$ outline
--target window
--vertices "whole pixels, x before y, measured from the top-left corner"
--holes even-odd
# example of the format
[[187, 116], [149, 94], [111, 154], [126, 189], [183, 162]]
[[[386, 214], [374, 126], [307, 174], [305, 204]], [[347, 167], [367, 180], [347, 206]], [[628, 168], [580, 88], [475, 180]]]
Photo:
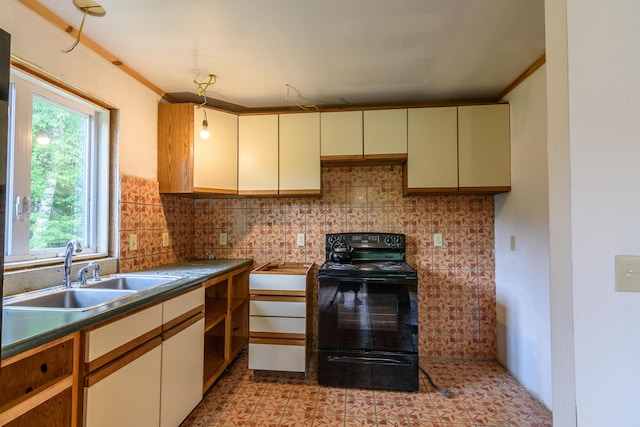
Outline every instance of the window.
[[5, 253], [7, 262], [28, 261], [58, 257], [70, 240], [79, 240], [83, 247], [83, 254], [99, 255], [107, 252], [108, 217], [109, 111], [17, 70], [12, 70], [10, 89], [8, 162], [7, 181], [7, 208]]

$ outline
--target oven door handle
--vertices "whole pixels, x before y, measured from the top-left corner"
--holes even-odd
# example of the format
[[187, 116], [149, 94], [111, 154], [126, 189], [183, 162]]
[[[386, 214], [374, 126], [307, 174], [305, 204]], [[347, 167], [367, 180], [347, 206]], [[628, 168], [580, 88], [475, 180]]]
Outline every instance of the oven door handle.
[[367, 364], [376, 365], [403, 366], [411, 366], [411, 360], [403, 361], [389, 358], [375, 357], [365, 357], [343, 356], [331, 356], [328, 358], [328, 362], [347, 363]]

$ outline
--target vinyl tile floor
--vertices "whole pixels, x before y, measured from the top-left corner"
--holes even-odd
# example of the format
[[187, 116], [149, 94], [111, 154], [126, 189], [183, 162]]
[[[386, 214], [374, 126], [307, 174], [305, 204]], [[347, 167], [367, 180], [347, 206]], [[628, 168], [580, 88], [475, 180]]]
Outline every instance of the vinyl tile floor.
[[313, 363], [306, 377], [301, 374], [248, 370], [247, 355], [244, 351], [208, 392], [200, 403], [180, 427], [332, 427], [336, 426], [349, 427], [552, 427], [551, 413], [533, 397], [498, 363], [491, 361], [474, 361], [421, 359], [421, 365], [430, 375], [436, 384], [452, 392], [452, 398], [447, 398], [430, 385], [425, 375], [420, 372], [420, 389], [416, 392], [404, 392], [324, 387], [317, 384]]

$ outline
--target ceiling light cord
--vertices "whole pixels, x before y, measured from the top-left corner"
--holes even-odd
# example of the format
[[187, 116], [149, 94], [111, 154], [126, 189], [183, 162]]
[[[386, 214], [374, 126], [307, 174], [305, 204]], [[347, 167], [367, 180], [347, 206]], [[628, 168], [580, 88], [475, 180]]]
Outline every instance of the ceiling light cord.
[[67, 54], [65, 53], [69, 53], [79, 44], [84, 25], [86, 16], [87, 16], [88, 11], [84, 9], [84, 12], [80, 27], [79, 28], [76, 38], [73, 44], [68, 48], [66, 50], [62, 50], [61, 52]]
[[205, 106], [207, 102], [206, 91], [208, 87], [216, 83], [217, 77], [213, 74], [209, 74], [208, 80], [204, 81], [198, 81], [198, 75], [193, 81], [197, 88], [198, 96], [203, 96], [203, 102], [196, 108], [203, 109], [204, 117], [201, 130], [200, 135], [203, 139], [207, 139], [210, 137], [210, 133], [208, 129], [208, 121], [206, 111], [203, 107]]
[[286, 88], [285, 101], [287, 104], [294, 105], [306, 111], [313, 111], [311, 110], [319, 111], [319, 107], [315, 104], [311, 104], [303, 105], [299, 103], [289, 101], [289, 95], [290, 89], [292, 89], [297, 92], [297, 94], [299, 98], [303, 98], [300, 92], [296, 89], [288, 84], [284, 84]]

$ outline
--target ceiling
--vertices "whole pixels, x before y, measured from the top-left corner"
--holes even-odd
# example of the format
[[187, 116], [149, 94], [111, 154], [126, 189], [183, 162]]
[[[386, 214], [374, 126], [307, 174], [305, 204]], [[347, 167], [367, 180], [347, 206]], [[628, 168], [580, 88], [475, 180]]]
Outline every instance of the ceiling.
[[[196, 0], [94, 0], [104, 7], [106, 15], [102, 17], [86, 16], [82, 34], [88, 37], [166, 93], [169, 100], [203, 102], [194, 81], [205, 82], [212, 73], [217, 81], [206, 89], [207, 104], [233, 110], [299, 107], [295, 105], [326, 107], [409, 104], [430, 104], [494, 99], [544, 54], [544, 0]], [[79, 28], [84, 14], [69, 0], [38, 0], [41, 4], [75, 28]]]

